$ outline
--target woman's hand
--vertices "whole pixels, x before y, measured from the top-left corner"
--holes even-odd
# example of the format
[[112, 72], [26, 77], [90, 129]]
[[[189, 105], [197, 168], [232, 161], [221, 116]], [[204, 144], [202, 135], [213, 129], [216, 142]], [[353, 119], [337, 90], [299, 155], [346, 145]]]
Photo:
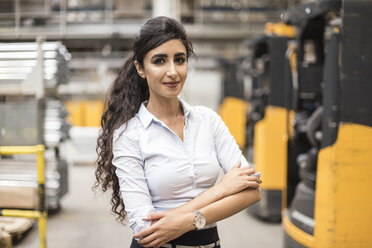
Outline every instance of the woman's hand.
[[240, 162], [239, 164], [235, 166], [228, 172], [224, 175], [222, 179], [219, 183], [214, 186], [218, 187], [222, 192], [223, 197], [229, 196], [239, 192], [245, 189], [250, 187], [253, 188], [259, 188], [262, 181], [258, 178], [255, 176], [251, 176], [251, 174], [255, 173], [255, 170], [249, 167], [246, 167], [240, 168], [241, 164]]
[[143, 220], [152, 221], [151, 226], [147, 229], [140, 232], [135, 235], [134, 238], [140, 238], [139, 244], [145, 247], [161, 247], [163, 244], [180, 236], [186, 232], [194, 229], [193, 221], [195, 217], [193, 212], [181, 213], [177, 213], [174, 211], [167, 211], [163, 212], [152, 213]]

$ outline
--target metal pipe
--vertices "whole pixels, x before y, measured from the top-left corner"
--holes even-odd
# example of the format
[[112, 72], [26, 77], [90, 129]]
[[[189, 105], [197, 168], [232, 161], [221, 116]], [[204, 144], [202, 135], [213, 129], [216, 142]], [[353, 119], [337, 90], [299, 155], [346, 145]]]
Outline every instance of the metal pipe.
[[20, 0], [16, 0], [15, 3], [15, 36], [18, 37], [20, 36], [20, 24], [21, 20], [20, 5]]

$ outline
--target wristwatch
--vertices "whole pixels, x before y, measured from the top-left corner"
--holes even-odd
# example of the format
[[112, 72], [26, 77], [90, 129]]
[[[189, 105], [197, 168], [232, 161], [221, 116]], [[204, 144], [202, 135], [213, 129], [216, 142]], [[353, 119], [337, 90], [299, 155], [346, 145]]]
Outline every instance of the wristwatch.
[[193, 223], [197, 231], [198, 230], [202, 228], [205, 227], [206, 223], [206, 219], [205, 218], [199, 210], [195, 210], [193, 211], [195, 216], [194, 223]]

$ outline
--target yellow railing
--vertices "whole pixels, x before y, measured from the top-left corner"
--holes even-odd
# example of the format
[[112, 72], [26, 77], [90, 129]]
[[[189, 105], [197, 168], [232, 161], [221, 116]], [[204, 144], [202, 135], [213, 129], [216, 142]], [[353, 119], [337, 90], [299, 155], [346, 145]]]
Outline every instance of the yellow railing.
[[44, 184], [45, 180], [44, 151], [45, 149], [43, 145], [37, 145], [35, 146], [0, 146], [0, 155], [26, 154], [36, 154], [37, 170], [38, 195], [39, 197], [39, 210], [28, 210], [6, 209], [0, 209], [0, 216], [17, 217], [34, 218], [38, 218], [38, 226], [40, 242], [40, 248], [46, 248], [46, 225], [47, 213], [45, 207], [45, 188]]

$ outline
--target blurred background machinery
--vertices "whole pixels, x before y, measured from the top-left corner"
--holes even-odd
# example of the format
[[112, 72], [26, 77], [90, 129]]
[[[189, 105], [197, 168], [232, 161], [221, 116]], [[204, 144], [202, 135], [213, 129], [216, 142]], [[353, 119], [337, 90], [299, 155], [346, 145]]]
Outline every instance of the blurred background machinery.
[[[326, 87], [328, 82], [324, 80], [325, 73], [330, 73], [323, 70], [325, 63], [325, 59], [329, 54], [326, 49], [326, 44], [331, 45], [329, 33], [325, 34], [334, 28], [340, 28], [337, 26], [332, 26], [333, 21], [340, 18], [340, 13], [341, 3], [338, 1], [323, 1], [325, 2], [311, 3], [302, 5], [290, 10], [283, 15], [283, 21], [297, 26], [296, 49], [292, 50], [296, 59], [296, 66], [290, 65], [290, 59], [287, 57], [287, 69], [289, 69], [287, 81], [287, 96], [291, 96], [292, 101], [289, 104], [289, 108], [294, 110], [295, 114], [293, 126], [294, 130], [289, 142], [289, 160], [287, 174], [287, 192], [285, 205], [288, 210], [283, 212], [284, 224], [290, 223], [299, 228], [309, 235], [313, 235], [316, 220], [314, 216], [315, 202], [318, 154], [323, 134], [321, 127], [321, 122], [324, 106], [325, 95], [323, 91]], [[285, 242], [289, 247], [293, 242], [293, 238], [286, 237]], [[331, 62], [337, 64], [338, 59]], [[310, 14], [305, 14], [306, 8]], [[332, 47], [328, 45], [328, 50]], [[296, 74], [296, 79], [292, 76]]]
[[[353, 246], [368, 247], [372, 242], [368, 231], [364, 232], [363, 227], [372, 220], [371, 212], [366, 208], [370, 203], [368, 189], [372, 181], [361, 175], [370, 175], [372, 170], [371, 164], [372, 154], [370, 148], [366, 148], [366, 141], [371, 139], [372, 102], [365, 92], [369, 92], [371, 88], [369, 81], [370, 75], [371, 55], [367, 40], [372, 38], [368, 35], [360, 35], [371, 26], [368, 21], [371, 15], [370, 4], [364, 1], [324, 1], [301, 5], [286, 12], [283, 16], [283, 21], [298, 27], [296, 56], [297, 60], [296, 67], [298, 78], [298, 88], [292, 83], [289, 87], [294, 101], [292, 106], [295, 111], [295, 119], [293, 145], [292, 161], [296, 160], [299, 170], [299, 182], [296, 186], [294, 196], [287, 195], [287, 207], [283, 212], [283, 226], [286, 232], [285, 247], [336, 247]], [[291, 193], [291, 185], [289, 181], [287, 191]], [[303, 151], [294, 150], [302, 145], [298, 143], [302, 144]], [[355, 57], [356, 53], [365, 55]], [[301, 136], [296, 140], [295, 135]], [[291, 180], [288, 173], [287, 180]]]
[[268, 23], [266, 26], [266, 35], [254, 40], [251, 45], [253, 51], [252, 62], [253, 68], [249, 72], [254, 80], [252, 87], [252, 98], [251, 102], [255, 104], [250, 113], [251, 119], [247, 126], [250, 131], [251, 146], [249, 147], [251, 158], [257, 171], [263, 171], [266, 173], [262, 177], [263, 182], [261, 194], [261, 201], [250, 209], [253, 213], [262, 218], [271, 221], [280, 221], [281, 215], [281, 205], [282, 194], [285, 184], [283, 178], [278, 176], [283, 174], [286, 168], [287, 162], [287, 147], [288, 143], [287, 126], [289, 119], [289, 113], [285, 106], [286, 105], [285, 88], [285, 56], [288, 45], [294, 37], [295, 33], [294, 27], [286, 25], [282, 23]]
[[[370, 92], [372, 86], [369, 84], [371, 59], [367, 40], [372, 38], [369, 34], [364, 36], [359, 34], [371, 29], [370, 4], [365, 1], [307, 1], [285, 10], [281, 16], [284, 23], [267, 23], [266, 34], [250, 40], [249, 45], [250, 52], [246, 59], [241, 59], [234, 67], [225, 62], [225, 67], [231, 70], [224, 75], [230, 81], [230, 88], [222, 90], [225, 94], [233, 89], [238, 92], [235, 96], [246, 101], [250, 107], [247, 114], [240, 110], [239, 103], [230, 108], [229, 112], [235, 115], [246, 115], [246, 130], [235, 135], [246, 136], [246, 144], [247, 157], [262, 174], [262, 198], [260, 202], [249, 208], [250, 212], [267, 221], [277, 221], [282, 218], [285, 234], [283, 247], [369, 247], [372, 243], [367, 231], [362, 231], [362, 226], [369, 225], [372, 216], [365, 206], [370, 206], [370, 201], [368, 196], [371, 180], [362, 175], [371, 175], [372, 150], [365, 147], [366, 141], [371, 138], [371, 132], [372, 104], [365, 92]], [[225, 97], [220, 109], [225, 110], [225, 102], [230, 101], [229, 97]], [[251, 89], [248, 95], [243, 95], [245, 86]], [[244, 88], [237, 90], [236, 82]], [[248, 84], [244, 84], [244, 77], [248, 77]], [[229, 128], [234, 131], [234, 124], [230, 124]], [[246, 76], [239, 76], [243, 70]]]
[[271, 221], [282, 219], [285, 232], [284, 247], [368, 247], [372, 242], [367, 231], [362, 231], [362, 227], [370, 223], [372, 216], [365, 207], [370, 205], [368, 190], [372, 181], [363, 175], [371, 175], [372, 150], [365, 147], [366, 140], [370, 138], [372, 110], [372, 105], [369, 98], [365, 93], [372, 89], [369, 83], [370, 71], [366, 68], [371, 65], [370, 51], [367, 40], [372, 38], [369, 34], [362, 37], [363, 30], [370, 30], [370, 3], [363, 1], [309, 1], [288, 9], [282, 13], [282, 22], [296, 28], [296, 32], [291, 35], [279, 33], [271, 23], [267, 27], [267, 34], [252, 40], [250, 44], [251, 52], [247, 73], [251, 78], [250, 112], [247, 124], [247, 153], [257, 170], [262, 172], [262, 200], [249, 210], [261, 218]]

